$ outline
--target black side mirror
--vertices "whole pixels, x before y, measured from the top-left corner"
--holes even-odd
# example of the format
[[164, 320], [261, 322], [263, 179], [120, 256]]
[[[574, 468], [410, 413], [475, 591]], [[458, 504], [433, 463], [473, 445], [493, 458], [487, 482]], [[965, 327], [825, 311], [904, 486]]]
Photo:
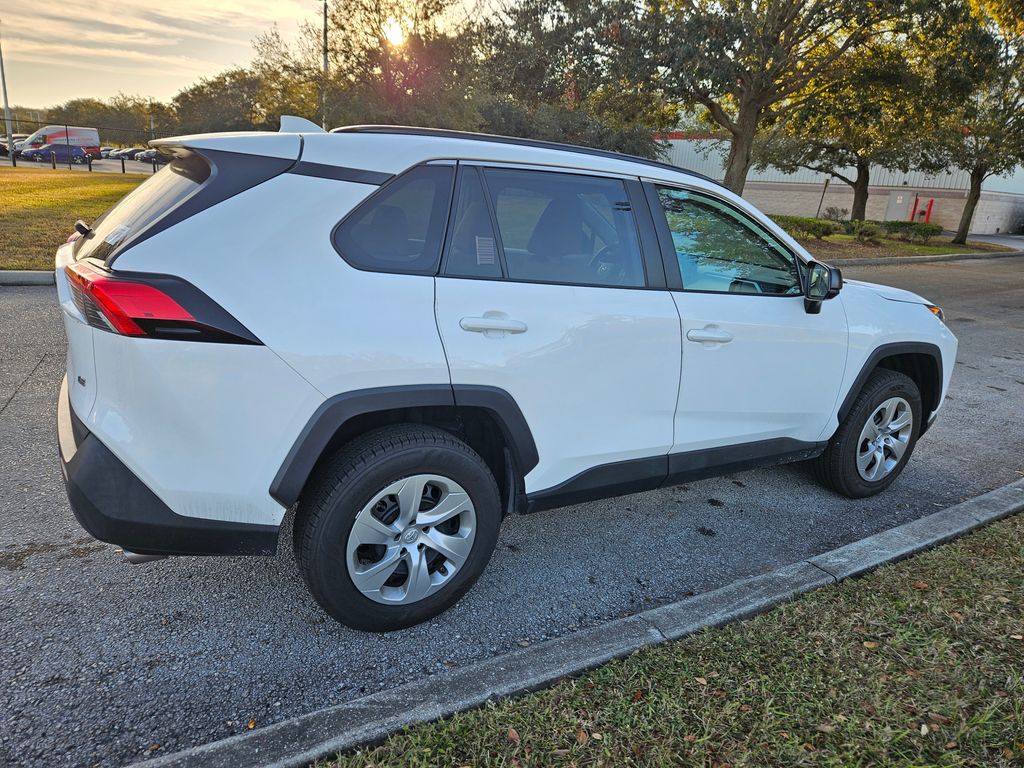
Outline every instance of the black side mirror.
[[810, 314], [816, 314], [820, 312], [822, 302], [835, 297], [840, 291], [843, 283], [841, 270], [818, 262], [810, 262], [807, 266], [807, 277], [804, 302], [805, 311]]

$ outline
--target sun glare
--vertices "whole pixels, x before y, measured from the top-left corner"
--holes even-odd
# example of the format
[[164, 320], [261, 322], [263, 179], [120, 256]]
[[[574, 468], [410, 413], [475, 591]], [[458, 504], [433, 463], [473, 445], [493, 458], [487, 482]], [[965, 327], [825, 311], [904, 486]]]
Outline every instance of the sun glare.
[[405, 32], [400, 21], [394, 18], [389, 18], [384, 25], [383, 32], [385, 39], [393, 46], [401, 46], [405, 42], [406, 36]]

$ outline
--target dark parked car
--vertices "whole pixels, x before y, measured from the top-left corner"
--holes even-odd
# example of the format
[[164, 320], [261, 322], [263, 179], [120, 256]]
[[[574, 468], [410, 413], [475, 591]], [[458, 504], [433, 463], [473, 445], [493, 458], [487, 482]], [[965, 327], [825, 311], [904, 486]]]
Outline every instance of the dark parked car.
[[111, 154], [114, 150], [114, 147], [104, 146], [100, 148], [100, 155], [102, 159], [107, 159]]
[[135, 159], [144, 162], [155, 162], [158, 164], [163, 164], [167, 162], [168, 157], [156, 149], [148, 149], [135, 156]]
[[70, 159], [72, 163], [81, 164], [87, 162], [88, 154], [85, 147], [55, 143], [36, 148], [23, 150], [20, 155], [22, 159], [38, 162], [48, 162], [54, 154], [57, 162], [66, 162]]
[[143, 148], [136, 147], [123, 150], [120, 154], [119, 157], [127, 159], [135, 159], [138, 154], [147, 150]]

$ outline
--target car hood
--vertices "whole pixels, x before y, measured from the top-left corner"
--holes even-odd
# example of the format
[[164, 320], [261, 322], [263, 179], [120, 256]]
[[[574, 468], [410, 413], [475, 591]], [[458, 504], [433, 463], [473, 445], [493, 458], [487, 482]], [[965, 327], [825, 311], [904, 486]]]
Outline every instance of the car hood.
[[928, 300], [915, 293], [905, 290], [889, 286], [856, 280], [844, 279], [844, 284], [853, 285], [858, 286], [871, 291], [888, 300], [908, 303], [921, 304], [931, 304]]

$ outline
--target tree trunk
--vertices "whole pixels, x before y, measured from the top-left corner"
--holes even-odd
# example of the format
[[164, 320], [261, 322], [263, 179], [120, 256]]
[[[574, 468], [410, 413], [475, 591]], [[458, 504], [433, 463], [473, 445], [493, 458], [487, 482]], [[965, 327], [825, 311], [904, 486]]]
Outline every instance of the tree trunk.
[[980, 167], [976, 167], [971, 170], [970, 179], [970, 187], [957, 232], [952, 241], [955, 244], [964, 245], [966, 241], [981, 192], [982, 183], [987, 176], [987, 169]]
[[853, 185], [852, 184], [854, 195], [852, 206], [851, 215], [851, 221], [863, 221], [866, 217], [866, 208], [869, 192], [870, 166], [868, 162], [859, 158], [856, 167], [857, 173]]
[[760, 116], [760, 110], [752, 105], [743, 104], [741, 107], [735, 123], [731, 130], [732, 136], [724, 181], [724, 186], [738, 195], [742, 194], [751, 163], [753, 144]]

